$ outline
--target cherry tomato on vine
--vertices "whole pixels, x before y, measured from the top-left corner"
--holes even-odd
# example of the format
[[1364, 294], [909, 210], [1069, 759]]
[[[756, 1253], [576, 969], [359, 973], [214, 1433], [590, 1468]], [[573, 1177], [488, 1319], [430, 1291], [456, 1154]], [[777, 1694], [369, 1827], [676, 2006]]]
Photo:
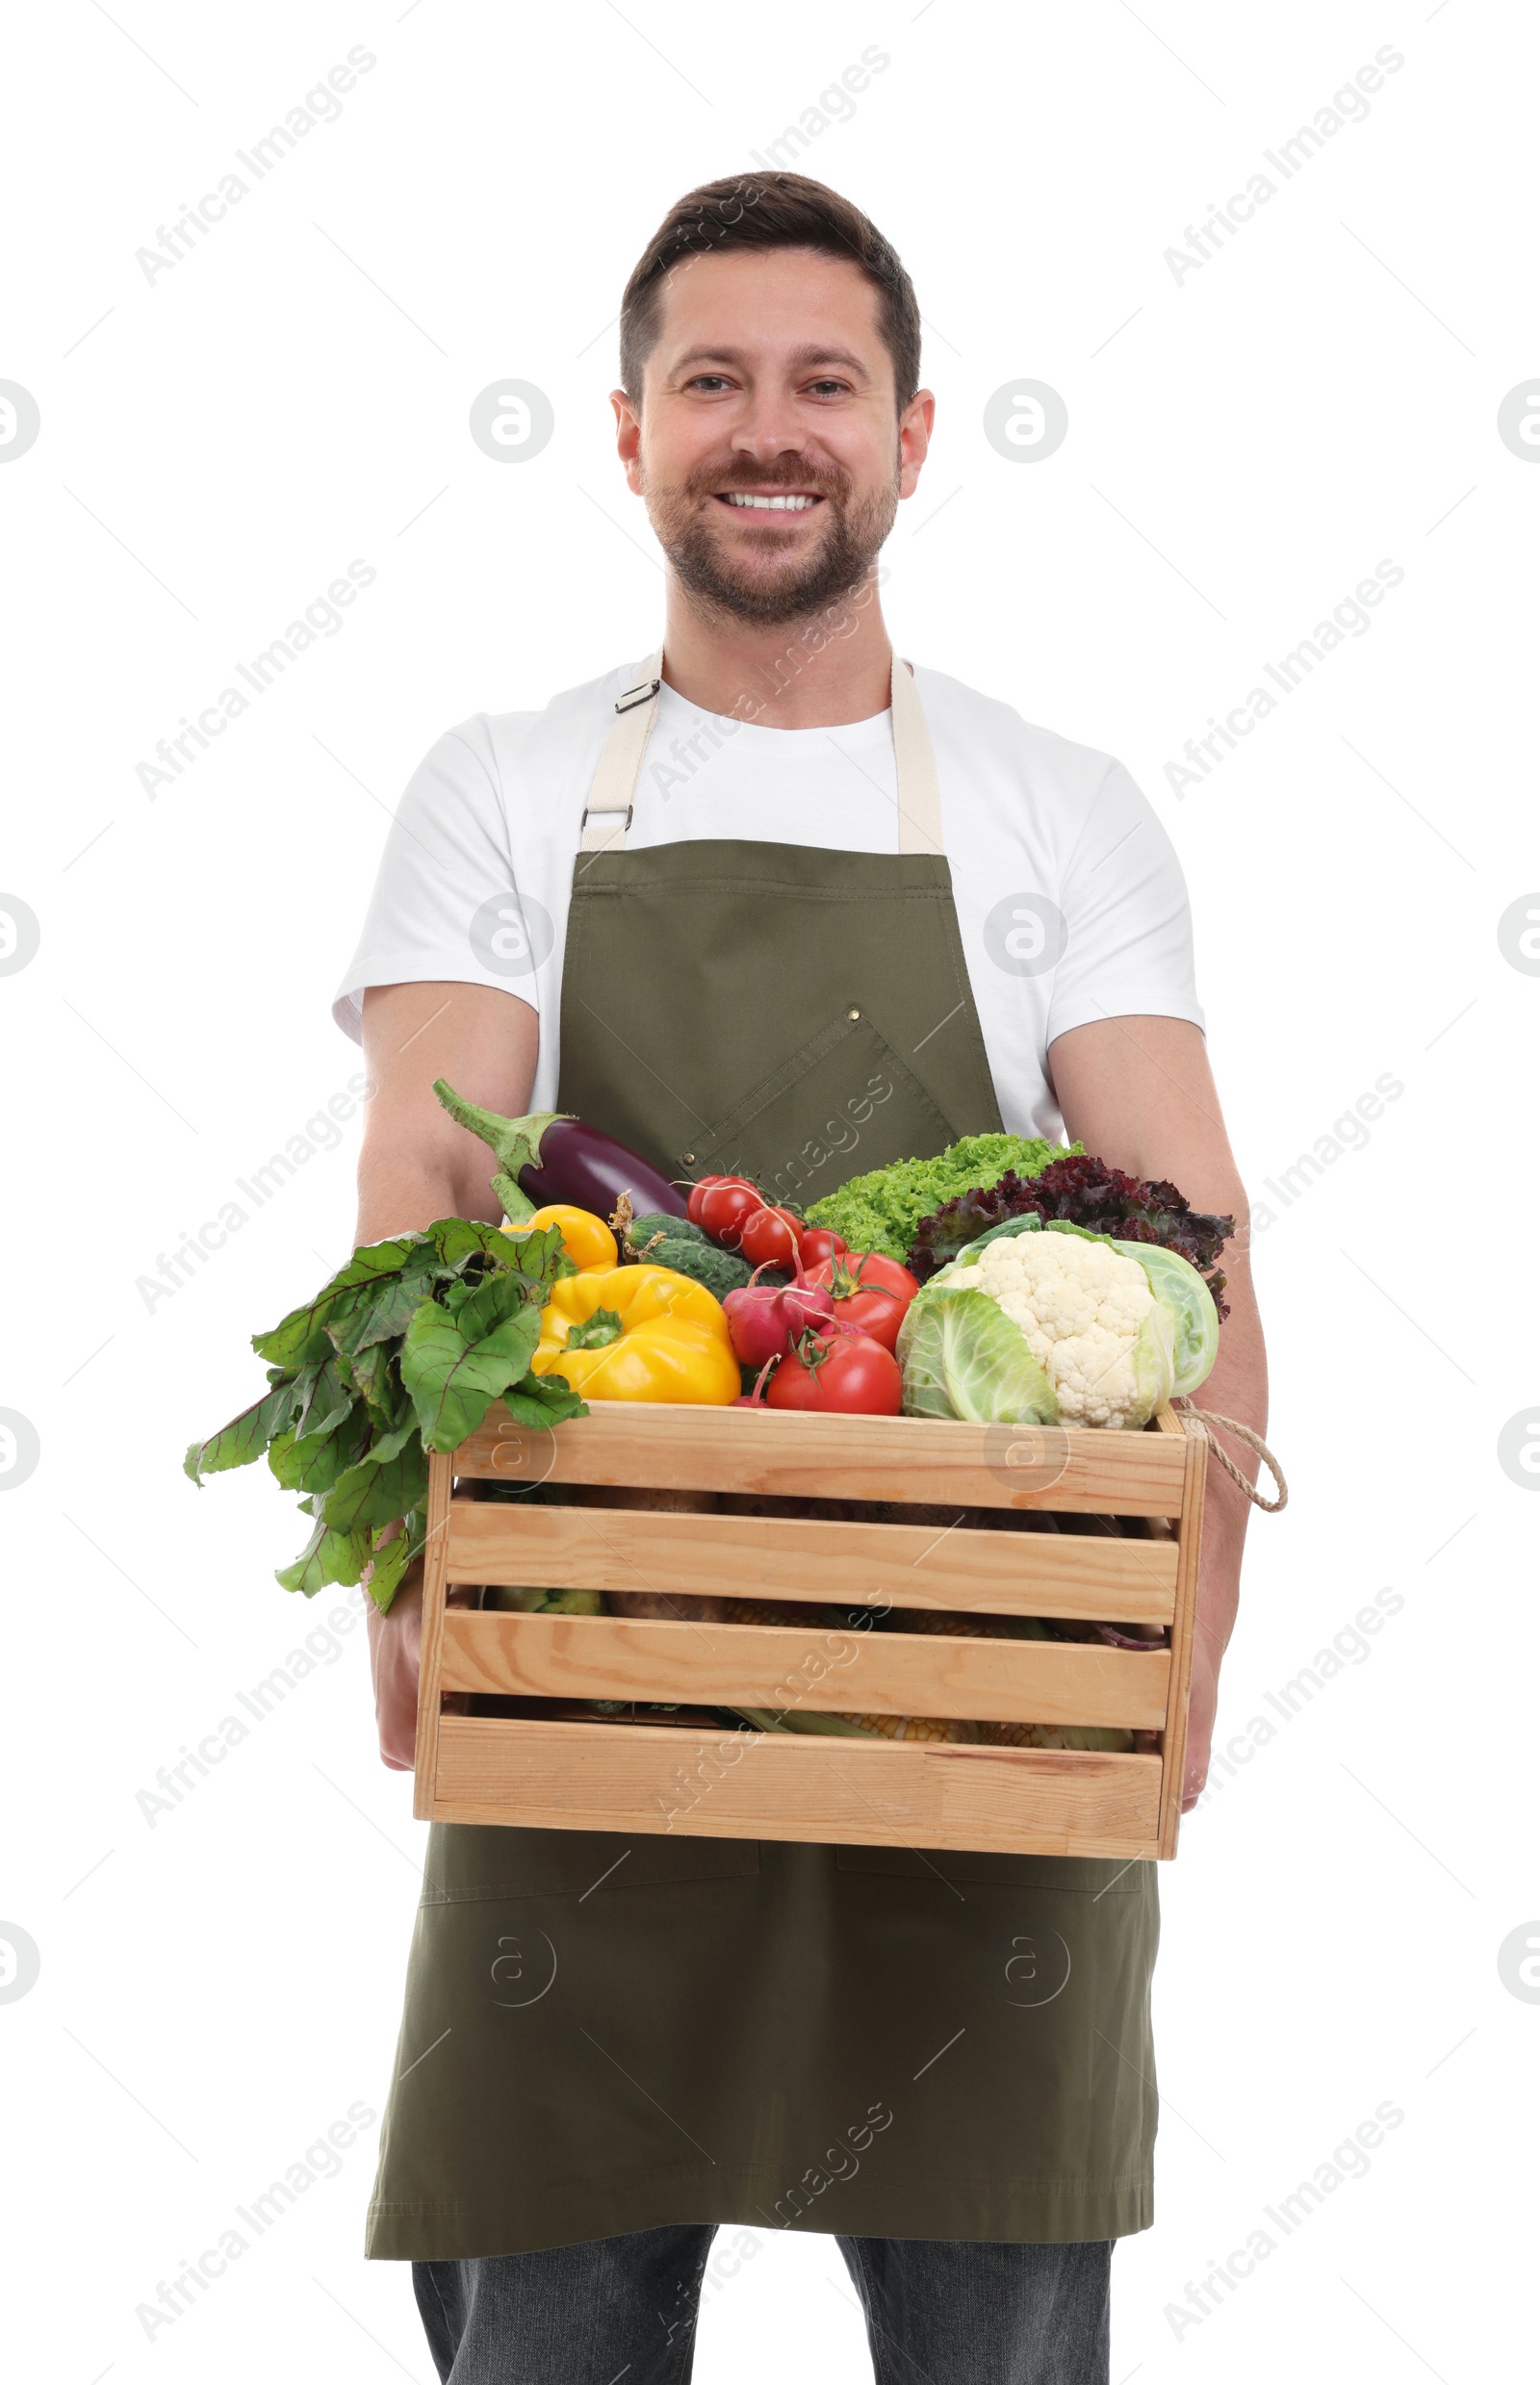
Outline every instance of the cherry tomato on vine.
[[707, 1187], [700, 1204], [700, 1215], [695, 1220], [709, 1237], [730, 1248], [737, 1248], [743, 1223], [762, 1207], [761, 1197], [756, 1189], [737, 1180], [730, 1179]]
[[800, 1264], [804, 1272], [837, 1254], [846, 1252], [849, 1246], [843, 1237], [830, 1229], [808, 1228], [802, 1234], [800, 1251]]
[[741, 1222], [740, 1244], [743, 1254], [755, 1267], [767, 1265], [784, 1269], [798, 1267], [802, 1223], [789, 1210], [780, 1207], [760, 1206]]
[[697, 1225], [704, 1225], [702, 1211], [706, 1193], [714, 1188], [738, 1185], [749, 1192], [757, 1192], [749, 1179], [735, 1176], [707, 1175], [692, 1185], [687, 1198], [687, 1220]]

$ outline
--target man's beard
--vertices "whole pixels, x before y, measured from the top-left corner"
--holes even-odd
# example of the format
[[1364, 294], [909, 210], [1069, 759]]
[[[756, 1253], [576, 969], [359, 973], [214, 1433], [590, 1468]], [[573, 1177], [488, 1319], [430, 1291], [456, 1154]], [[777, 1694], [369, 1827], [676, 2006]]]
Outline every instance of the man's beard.
[[[645, 491], [653, 528], [682, 586], [705, 611], [743, 623], [771, 626], [798, 621], [839, 602], [866, 577], [894, 524], [898, 500], [898, 473], [887, 487], [858, 502], [850, 498], [848, 475], [834, 481], [827, 472], [725, 478], [721, 473], [700, 474], [678, 489]], [[762, 555], [739, 569], [722, 548], [706, 512], [723, 488], [752, 488], [762, 494], [778, 487], [818, 490], [830, 522], [814, 551], [776, 569], [776, 558]]]

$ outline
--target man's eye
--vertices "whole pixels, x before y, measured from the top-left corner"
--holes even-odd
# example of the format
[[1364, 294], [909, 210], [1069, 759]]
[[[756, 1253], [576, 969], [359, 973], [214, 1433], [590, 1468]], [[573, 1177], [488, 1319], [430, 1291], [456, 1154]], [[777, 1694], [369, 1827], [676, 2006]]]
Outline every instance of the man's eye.
[[844, 392], [847, 385], [836, 379], [824, 379], [810, 385], [810, 393], [817, 395], [838, 395]]
[[702, 390], [708, 387], [713, 391], [728, 386], [726, 375], [703, 374], [694, 377], [686, 386]]

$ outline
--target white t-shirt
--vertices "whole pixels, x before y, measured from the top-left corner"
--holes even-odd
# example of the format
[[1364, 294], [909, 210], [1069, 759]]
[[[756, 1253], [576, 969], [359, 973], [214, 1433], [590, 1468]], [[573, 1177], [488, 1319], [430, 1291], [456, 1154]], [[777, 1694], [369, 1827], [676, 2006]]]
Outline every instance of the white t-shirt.
[[[1059, 1138], [1063, 1124], [1046, 1068], [1049, 1044], [1065, 1030], [1108, 1016], [1154, 1013], [1204, 1024], [1194, 987], [1190, 912], [1179, 860], [1152, 808], [1118, 761], [1023, 722], [1013, 709], [939, 673], [916, 667], [915, 680], [936, 756], [943, 835], [968, 971], [1006, 1130]], [[532, 1109], [556, 1107], [561, 972], [579, 823], [618, 695], [635, 680], [630, 667], [557, 696], [542, 712], [476, 716], [440, 737], [410, 779], [388, 840], [358, 948], [333, 1008], [338, 1023], [359, 1039], [361, 992], [372, 985], [444, 980], [501, 987], [532, 1005], [542, 1021]], [[701, 712], [665, 685], [638, 781], [627, 850], [699, 838], [735, 838], [856, 852], [898, 852], [896, 777], [889, 712], [835, 728], [775, 730]]]

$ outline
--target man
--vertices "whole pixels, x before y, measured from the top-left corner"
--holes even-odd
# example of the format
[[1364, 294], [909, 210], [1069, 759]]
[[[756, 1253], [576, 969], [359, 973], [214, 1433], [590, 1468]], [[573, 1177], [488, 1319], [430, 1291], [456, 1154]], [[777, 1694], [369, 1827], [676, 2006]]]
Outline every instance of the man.
[[[895, 664], [876, 590], [875, 558], [924, 466], [935, 402], [918, 385], [919, 314], [902, 265], [866, 218], [823, 186], [789, 174], [699, 189], [671, 211], [629, 279], [621, 319], [618, 454], [668, 560], [661, 662], [614, 670], [532, 715], [477, 717], [438, 742], [408, 787], [337, 1014], [364, 1040], [376, 1085], [360, 1168], [362, 1243], [456, 1213], [496, 1219], [485, 1150], [438, 1108], [434, 1078], [504, 1114], [558, 1108], [590, 1117], [678, 1177], [728, 1159], [770, 1182], [797, 1160], [807, 1200], [834, 1184], [826, 1119], [862, 1118], [844, 1174], [987, 1130], [1056, 1133], [1238, 1221], [1213, 1402], [1262, 1429], [1266, 1381], [1240, 1184], [1205, 1054], [1181, 871], [1160, 825], [1122, 769], [937, 674]], [[878, 2375], [966, 2385], [1084, 2385], [1106, 2376], [1111, 2242], [1149, 2223], [1155, 2111], [1147, 2004], [1157, 1928], [1153, 1865], [461, 1827], [434, 1830], [368, 2249], [410, 2259], [440, 2377], [543, 2384], [686, 2378], [701, 2275], [718, 2223], [835, 2231], [865, 2310]], [[1245, 1503], [1211, 1469], [1185, 1790], [1191, 1808], [1204, 1780], [1219, 1662], [1235, 1611]], [[371, 1630], [383, 1758], [412, 1764], [420, 1593], [404, 1592]]]

